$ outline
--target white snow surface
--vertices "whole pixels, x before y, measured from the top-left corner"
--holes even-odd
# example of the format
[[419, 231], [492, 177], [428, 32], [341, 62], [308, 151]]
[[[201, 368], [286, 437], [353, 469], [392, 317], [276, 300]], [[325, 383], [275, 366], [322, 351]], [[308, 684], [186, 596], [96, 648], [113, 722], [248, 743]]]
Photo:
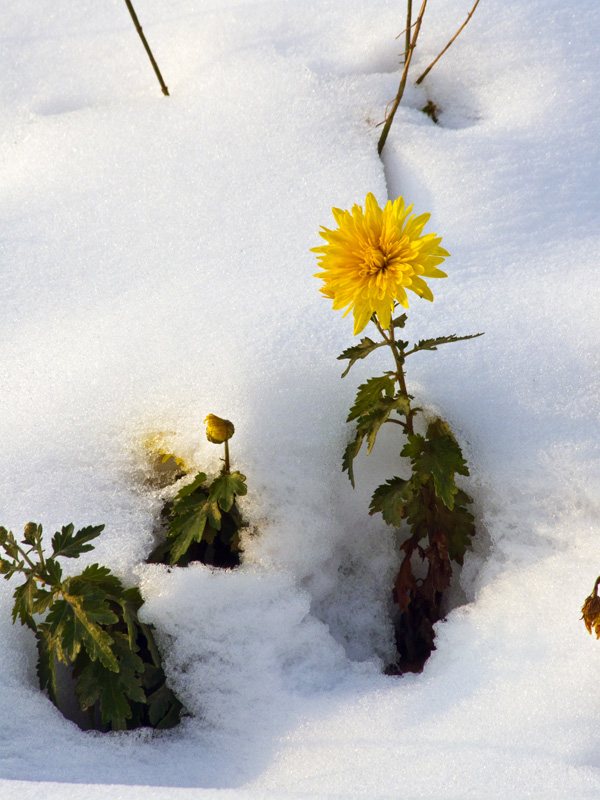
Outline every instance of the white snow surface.
[[[466, 18], [472, 0], [429, 0], [413, 73], [381, 160], [376, 149], [380, 121], [397, 88], [405, 4], [388, 0], [135, 0], [136, 10], [172, 95], [163, 97], [122, 0], [21, 0], [4, 4], [1, 37], [0, 523], [19, 533], [28, 520], [40, 521], [48, 535], [66, 523], [107, 525], [94, 550], [68, 569], [99, 561], [144, 592], [143, 617], [156, 626], [171, 682], [191, 714], [172, 732], [90, 733], [64, 718], [36, 686], [34, 637], [9, 619], [15, 580], [0, 583], [0, 797], [45, 800], [258, 800], [264, 798], [575, 798], [600, 797], [600, 645], [579, 622], [580, 608], [600, 570], [599, 212], [597, 135], [600, 14], [595, 0], [487, 0], [421, 86], [413, 81]], [[407, 332], [411, 338], [485, 331], [484, 337], [413, 357], [408, 381], [420, 404], [449, 420], [469, 460], [472, 475], [462, 484], [474, 497], [479, 537], [454, 580], [446, 621], [437, 625], [437, 647], [422, 674], [391, 678], [381, 672], [394, 653], [388, 596], [399, 557], [391, 529], [367, 514], [370, 495], [379, 482], [398, 473], [399, 438], [358, 459], [356, 491], [340, 471], [341, 452], [351, 432], [344, 421], [358, 383], [387, 366], [374, 354], [342, 380], [337, 354], [353, 343], [352, 324], [319, 295], [314, 253], [320, 225], [332, 226], [331, 208], [363, 204], [369, 190], [382, 202], [400, 195], [424, 213], [451, 253], [447, 280], [432, 282], [436, 302], [412, 301]], [[144, 481], [141, 441], [152, 431], [169, 431], [175, 448], [197, 469], [218, 470], [220, 450], [206, 441], [202, 421], [211, 412], [235, 421], [231, 460], [249, 479], [243, 509], [256, 532], [245, 539], [245, 563], [235, 572], [145, 565], [162, 499]], [[440, 108], [439, 126], [420, 111], [429, 99]]]

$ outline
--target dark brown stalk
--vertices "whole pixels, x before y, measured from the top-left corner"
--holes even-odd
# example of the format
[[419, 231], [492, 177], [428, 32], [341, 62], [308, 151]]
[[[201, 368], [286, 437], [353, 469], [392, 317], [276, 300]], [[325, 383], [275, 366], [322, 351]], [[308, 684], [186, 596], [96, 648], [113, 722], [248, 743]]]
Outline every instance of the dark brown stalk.
[[[443, 594], [450, 584], [452, 570], [448, 554], [448, 544], [445, 536], [436, 525], [427, 488], [423, 486], [422, 499], [425, 512], [428, 545], [425, 550], [418, 544], [421, 534], [416, 532], [400, 546], [405, 555], [394, 584], [394, 600], [398, 607], [397, 616], [394, 624], [398, 661], [392, 672], [421, 672], [435, 645], [434, 625], [442, 618], [442, 606]], [[416, 579], [413, 571], [412, 558], [415, 552], [419, 553], [420, 558], [428, 562], [426, 577], [420, 581]]]
[[141, 39], [147, 53], [164, 95], [169, 97], [169, 91], [162, 77], [161, 73], [152, 53], [132, 4], [130, 0], [125, 0], [126, 4], [138, 33]]
[[475, 10], [480, 0], [476, 0], [475, 4], [469, 13], [466, 20], [453, 37], [435, 59], [420, 76], [415, 83], [419, 85], [437, 62], [453, 43], [469, 21]]

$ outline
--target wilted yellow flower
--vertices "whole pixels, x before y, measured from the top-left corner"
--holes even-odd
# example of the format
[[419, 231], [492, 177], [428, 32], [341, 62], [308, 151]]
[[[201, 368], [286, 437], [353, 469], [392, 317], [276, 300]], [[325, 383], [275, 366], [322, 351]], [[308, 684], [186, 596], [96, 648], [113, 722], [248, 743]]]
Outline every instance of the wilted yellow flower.
[[600, 597], [598, 597], [598, 586], [600, 582], [600, 577], [596, 582], [594, 589], [591, 595], [587, 597], [582, 608], [582, 618], [590, 635], [593, 629], [596, 634], [597, 638], [600, 638]]
[[323, 271], [314, 275], [323, 279], [322, 294], [331, 299], [335, 310], [346, 308], [345, 315], [352, 310], [354, 315], [354, 335], [363, 330], [374, 313], [385, 330], [390, 326], [395, 300], [408, 309], [407, 289], [432, 302], [433, 296], [424, 278], [442, 278], [448, 276], [436, 267], [450, 254], [439, 245], [442, 240], [433, 233], [421, 235], [430, 215], [411, 216], [412, 206], [406, 208], [403, 198], [387, 202], [384, 208], [380, 208], [373, 194], [369, 193], [366, 198], [365, 209], [355, 204], [350, 211], [333, 208], [332, 212], [339, 227], [335, 231], [322, 227], [320, 235], [328, 244], [314, 249]]
[[172, 458], [173, 462], [184, 471], [188, 471], [184, 459], [173, 453], [170, 444], [166, 441], [174, 434], [167, 434], [159, 432], [147, 436], [143, 443], [144, 448], [150, 453], [159, 457], [161, 463], [165, 464]]
[[232, 437], [235, 431], [234, 425], [231, 421], [223, 419], [213, 414], [209, 414], [204, 421], [206, 425], [206, 433], [208, 441], [217, 444], [224, 443]]

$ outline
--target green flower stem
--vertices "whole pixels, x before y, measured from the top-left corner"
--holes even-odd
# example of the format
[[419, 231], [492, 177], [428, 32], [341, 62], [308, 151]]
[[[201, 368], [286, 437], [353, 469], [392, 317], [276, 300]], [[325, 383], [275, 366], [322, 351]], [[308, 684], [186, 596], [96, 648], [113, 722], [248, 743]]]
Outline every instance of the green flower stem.
[[[412, 572], [410, 565], [414, 551], [418, 550], [423, 558], [429, 558], [427, 576], [422, 585], [420, 592], [423, 601], [426, 597], [429, 604], [428, 616], [433, 623], [441, 618], [440, 606], [444, 573], [448, 575], [445, 588], [449, 583], [451, 568], [447, 557], [441, 560], [435, 556], [436, 531], [433, 510], [434, 499], [425, 485], [421, 485], [419, 490], [428, 536], [428, 556], [419, 545], [420, 534], [417, 530], [403, 545], [405, 555], [403, 560]], [[396, 367], [395, 377], [401, 392], [409, 402], [409, 411], [406, 415], [406, 422], [400, 422], [406, 435], [414, 435], [413, 416], [405, 378], [404, 367], [406, 353], [399, 348], [395, 338], [395, 332], [393, 324], [385, 332], [374, 313], [372, 319], [386, 343], [392, 351]], [[411, 661], [416, 658], [414, 633], [418, 623], [413, 607], [411, 602], [403, 611], [409, 621], [404, 640]], [[401, 566], [396, 582], [396, 591], [399, 596], [403, 583], [402, 579], [404, 570]]]
[[227, 439], [224, 443], [225, 449], [225, 458], [223, 472], [229, 474], [230, 472], [230, 462], [229, 445]]
[[[389, 344], [393, 354], [396, 366], [396, 378], [400, 386], [402, 392], [408, 399], [408, 394], [404, 372], [404, 357], [400, 352], [395, 341], [393, 325], [389, 327]], [[407, 417], [407, 432], [413, 434], [414, 432], [412, 420], [412, 415], [408, 414]]]
[[[28, 558], [28, 554], [26, 554], [24, 550], [21, 548], [17, 542], [15, 542], [15, 545], [19, 553], [20, 553], [31, 569], [35, 569], [35, 566], [32, 561]], [[24, 572], [26, 571], [21, 568], [19, 571]]]
[[37, 543], [35, 548], [37, 553], [39, 557], [41, 566], [44, 571], [46, 570], [46, 561], [44, 557], [43, 551], [41, 546], [41, 542], [38, 537]]
[[[402, 394], [409, 400], [404, 371], [404, 356], [400, 351], [395, 340], [394, 328], [391, 324], [386, 334], [379, 321], [374, 313], [372, 319], [387, 345], [391, 348], [396, 367], [395, 377], [400, 387]], [[390, 419], [387, 421], [394, 422], [399, 422], [403, 427], [406, 433], [411, 435], [414, 434], [414, 430], [412, 418], [412, 414], [408, 413], [405, 424], [396, 420]]]

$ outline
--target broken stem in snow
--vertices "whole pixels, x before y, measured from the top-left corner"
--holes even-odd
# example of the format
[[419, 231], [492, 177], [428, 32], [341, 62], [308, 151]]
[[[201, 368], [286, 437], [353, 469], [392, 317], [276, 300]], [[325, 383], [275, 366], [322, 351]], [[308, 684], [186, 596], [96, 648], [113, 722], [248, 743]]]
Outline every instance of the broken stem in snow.
[[164, 95], [169, 97], [169, 91], [163, 79], [159, 68], [155, 60], [138, 19], [136, 13], [130, 0], [125, 0], [126, 4], [138, 33], [141, 39], [147, 53]]

